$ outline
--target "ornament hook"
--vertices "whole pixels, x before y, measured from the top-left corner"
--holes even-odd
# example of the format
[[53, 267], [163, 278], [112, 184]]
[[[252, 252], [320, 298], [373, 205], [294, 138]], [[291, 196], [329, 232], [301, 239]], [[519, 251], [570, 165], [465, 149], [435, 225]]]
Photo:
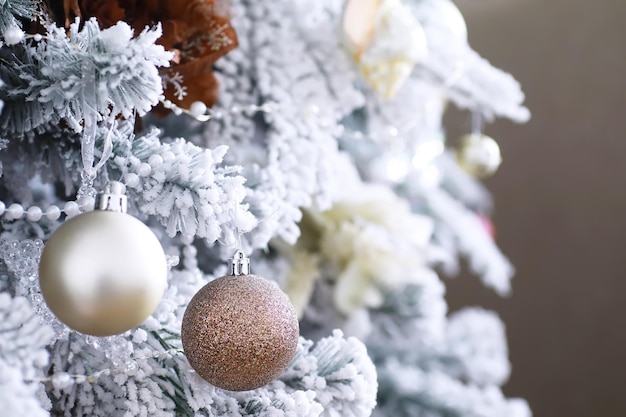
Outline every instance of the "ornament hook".
[[250, 261], [248, 257], [241, 250], [237, 250], [234, 255], [231, 266], [231, 275], [235, 276], [244, 275], [250, 275]]
[[106, 187], [104, 192], [97, 195], [95, 208], [98, 210], [111, 211], [125, 213], [127, 212], [127, 198], [125, 194], [125, 185], [117, 181], [111, 181]]
[[471, 135], [474, 136], [479, 136], [482, 134], [483, 128], [483, 118], [481, 112], [477, 110], [472, 111], [471, 121], [472, 127], [471, 131]]

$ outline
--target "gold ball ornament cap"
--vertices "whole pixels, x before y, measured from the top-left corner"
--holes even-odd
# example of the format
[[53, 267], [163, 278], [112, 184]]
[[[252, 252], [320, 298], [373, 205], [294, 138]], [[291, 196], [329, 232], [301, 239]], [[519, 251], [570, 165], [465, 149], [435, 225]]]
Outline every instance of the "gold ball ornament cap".
[[478, 178], [485, 178], [494, 174], [498, 169], [502, 162], [501, 152], [498, 143], [492, 138], [482, 134], [469, 134], [462, 137], [456, 150], [456, 157], [458, 165], [466, 172], [471, 175]]
[[45, 245], [39, 265], [39, 280], [42, 294], [50, 310], [66, 325], [81, 333], [97, 336], [107, 336], [124, 333], [142, 323], [158, 306], [166, 286], [167, 278], [167, 265], [165, 255], [159, 241], [149, 228], [136, 218], [123, 212], [107, 211], [91, 211], [68, 220], [55, 231]]
[[191, 300], [183, 317], [181, 334], [184, 351], [191, 365], [202, 378], [216, 387], [232, 391], [246, 391], [262, 387], [280, 376], [293, 359], [297, 349], [299, 333], [299, 326], [295, 309], [286, 295], [275, 283], [255, 275], [227, 275], [210, 282], [201, 289]]

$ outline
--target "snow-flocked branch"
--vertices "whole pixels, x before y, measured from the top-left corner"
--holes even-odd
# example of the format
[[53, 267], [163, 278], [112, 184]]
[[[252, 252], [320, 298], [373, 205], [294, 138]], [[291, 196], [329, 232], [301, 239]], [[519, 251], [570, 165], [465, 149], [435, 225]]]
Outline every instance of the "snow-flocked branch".
[[227, 150], [227, 146], [219, 146], [212, 150], [199, 147], [180, 138], [167, 143], [161, 143], [159, 136], [159, 131], [155, 129], [134, 140], [128, 153], [115, 155], [111, 167], [123, 175], [133, 202], [142, 213], [156, 216], [169, 235], [173, 236], [178, 233], [207, 239], [211, 244], [221, 238], [225, 244], [233, 244], [237, 230], [242, 233], [254, 228], [256, 220], [241, 203], [247, 193], [243, 185], [245, 180], [240, 174], [240, 167], [220, 167]]
[[18, 19], [19, 18], [25, 18], [33, 21], [37, 15], [38, 5], [38, 0], [4, 0], [0, 6], [0, 34], [5, 35], [7, 31], [22, 27]]
[[0, 293], [0, 351], [0, 402], [6, 415], [26, 415], [40, 417], [45, 417], [47, 413], [44, 408], [46, 401], [40, 401], [46, 396], [41, 396], [42, 385], [38, 381], [43, 375], [42, 369], [48, 364], [48, 353], [45, 348], [51, 339], [52, 332], [51, 328], [40, 323], [39, 317], [35, 314], [26, 298], [22, 297], [13, 298], [7, 293]]
[[80, 132], [86, 116], [99, 119], [120, 115], [127, 118], [136, 112], [140, 115], [144, 114], [157, 104], [162, 91], [162, 84], [157, 67], [168, 66], [172, 55], [154, 42], [161, 34], [160, 26], [145, 30], [135, 38], [129, 25], [123, 22], [101, 31], [95, 18], [85, 22], [81, 30], [78, 20], [71, 25], [68, 34], [62, 29], [52, 25], [48, 26], [46, 36], [34, 45], [24, 44], [15, 48], [11, 60], [5, 58], [0, 70], [0, 77], [6, 82], [0, 94], [7, 105], [0, 119], [0, 125], [5, 133], [14, 133], [21, 137], [32, 130], [43, 131], [47, 125], [65, 122], [73, 131]]

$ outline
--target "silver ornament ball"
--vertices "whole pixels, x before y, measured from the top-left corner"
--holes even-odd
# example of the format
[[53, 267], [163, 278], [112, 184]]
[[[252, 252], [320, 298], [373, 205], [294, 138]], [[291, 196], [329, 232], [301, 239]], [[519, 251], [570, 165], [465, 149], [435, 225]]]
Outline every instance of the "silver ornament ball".
[[66, 325], [81, 333], [97, 336], [107, 336], [124, 333], [142, 323], [157, 307], [165, 289], [167, 278], [167, 266], [164, 252], [157, 238], [147, 226], [137, 219], [125, 213], [112, 211], [94, 211], [82, 214], [67, 221], [54, 232], [44, 247], [39, 266], [39, 280], [42, 294], [50, 310]]
[[495, 140], [488, 136], [480, 134], [470, 134], [462, 137], [456, 150], [456, 158], [459, 165], [464, 171], [473, 176], [479, 178], [484, 178], [494, 174], [498, 169], [502, 162], [501, 152], [499, 146]]
[[298, 343], [299, 326], [295, 310], [288, 298], [275, 283], [254, 275], [227, 275], [212, 281], [203, 287], [190, 301], [183, 317], [181, 335], [184, 352], [191, 365], [201, 377], [216, 387], [232, 391], [244, 391], [256, 389], [267, 384], [282, 374], [295, 355]]

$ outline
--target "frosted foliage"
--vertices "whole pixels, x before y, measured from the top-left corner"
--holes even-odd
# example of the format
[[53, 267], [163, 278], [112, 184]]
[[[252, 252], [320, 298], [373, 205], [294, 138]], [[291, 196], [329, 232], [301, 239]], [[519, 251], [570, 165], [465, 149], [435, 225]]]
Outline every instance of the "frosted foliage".
[[441, 188], [445, 189], [451, 195], [465, 205], [469, 207], [476, 207], [478, 212], [485, 213], [490, 213], [493, 208], [493, 201], [488, 191], [483, 184], [468, 176], [466, 172], [462, 170], [456, 162], [456, 157], [453, 152], [446, 152], [437, 159], [436, 163], [442, 174], [442, 179]]
[[[112, 417], [141, 416], [173, 417], [181, 414], [199, 416], [302, 416], [309, 417], [340, 415], [350, 417], [368, 415], [375, 405], [376, 371], [362, 343], [352, 338], [344, 339], [339, 331], [314, 346], [301, 338], [295, 359], [280, 379], [261, 389], [239, 393], [228, 392], [213, 387], [201, 380], [189, 366], [185, 358], [180, 354], [166, 355], [146, 361], [137, 361], [126, 367], [114, 369], [86, 379], [70, 380], [69, 374], [89, 375], [106, 365], [107, 357], [102, 351], [87, 343], [83, 337], [73, 337], [67, 342], [59, 342], [55, 347], [52, 369], [58, 372], [52, 377], [54, 404], [60, 404], [64, 407], [55, 411], [61, 416], [108, 416]], [[138, 329], [133, 336], [127, 335], [128, 341], [135, 345], [134, 354], [137, 358], [159, 345], [166, 346], [166, 341], [154, 332], [144, 332], [138, 336]], [[342, 414], [334, 414], [324, 410], [340, 410]]]
[[306, 357], [299, 352], [288, 370], [280, 379], [292, 386], [316, 390], [316, 401], [320, 403], [325, 411], [320, 415], [329, 417], [336, 416], [357, 417], [369, 414], [375, 405], [375, 396], [377, 388], [375, 367], [368, 356], [364, 345], [355, 338], [342, 339], [342, 334], [339, 330], [335, 330], [332, 336], [321, 340]]
[[484, 59], [471, 49], [467, 42], [464, 23], [460, 14], [451, 0], [415, 0], [411, 2], [415, 14], [422, 24], [427, 39], [429, 52], [416, 70], [414, 76], [421, 78], [446, 87], [448, 96], [458, 107], [479, 110], [489, 121], [496, 117], [506, 117], [518, 122], [526, 122], [530, 116], [529, 110], [522, 105], [524, 95], [518, 82], [509, 74], [492, 66]]
[[374, 329], [368, 339], [368, 346], [376, 358], [385, 357], [391, 354], [402, 355], [411, 355], [419, 349], [439, 347], [445, 339], [445, 329], [447, 306], [444, 299], [445, 290], [440, 280], [434, 274], [430, 276], [423, 276], [420, 283], [407, 286], [401, 290], [397, 290], [390, 294], [385, 304], [371, 313]]
[[27, 299], [23, 297], [11, 298], [8, 293], [0, 293], [0, 358], [0, 403], [3, 407], [3, 413], [9, 411], [7, 415], [14, 416], [26, 415], [33, 416], [44, 416], [48, 414], [42, 408], [45, 404], [40, 401], [38, 393], [42, 385], [36, 380], [43, 376], [42, 368], [48, 363], [48, 353], [45, 348], [51, 339], [52, 331], [48, 326], [42, 325], [31, 308]]
[[520, 399], [506, 399], [498, 387], [492, 385], [481, 387], [471, 384], [465, 384], [450, 376], [440, 371], [427, 371], [393, 361], [378, 366], [379, 377], [381, 384], [385, 384], [387, 390], [379, 392], [379, 397], [384, 397], [380, 402], [380, 407], [374, 412], [374, 416], [420, 415], [418, 413], [427, 412], [429, 416], [457, 416], [496, 417], [504, 416], [511, 417], [530, 417], [531, 413], [527, 403]]
[[37, 387], [32, 384], [24, 382], [24, 377], [20, 370], [9, 366], [0, 360], [0, 403], [2, 406], [3, 415], [14, 416], [45, 417], [50, 415], [42, 406], [36, 395], [37, 391]]
[[405, 81], [401, 90], [393, 98], [383, 102], [367, 101], [368, 121], [368, 127], [371, 133], [381, 140], [393, 141], [398, 139], [396, 136], [409, 142], [411, 138], [417, 142], [432, 135], [440, 129], [444, 103], [441, 99], [442, 91], [441, 87], [417, 78], [411, 78]]
[[440, 220], [440, 227], [449, 230], [453, 238], [452, 244], [462, 252], [467, 257], [471, 270], [480, 276], [485, 284], [492, 288], [500, 294], [505, 295], [509, 293], [511, 289], [510, 281], [515, 270], [510, 263], [497, 247], [477, 214], [471, 211], [444, 191], [438, 189], [429, 191], [425, 196], [426, 205], [434, 217]]
[[501, 385], [508, 379], [510, 372], [510, 365], [508, 361], [508, 351], [506, 343], [504, 325], [495, 313], [476, 308], [469, 308], [451, 315], [449, 320], [446, 333], [448, 355], [458, 361], [457, 369], [447, 371], [453, 373], [460, 377], [480, 385], [490, 384]]
[[287, 370], [278, 380], [263, 388], [243, 393], [227, 393], [215, 388], [212, 397], [213, 404], [206, 408], [220, 415], [231, 416], [274, 416], [278, 417], [299, 416], [309, 417], [324, 416], [340, 416], [353, 417], [369, 415], [375, 404], [376, 382], [376, 371], [361, 342], [353, 338], [344, 339], [339, 331], [335, 331], [332, 336], [323, 339], [313, 347], [312, 343], [301, 338], [296, 356]]
[[36, 378], [40, 373], [36, 370], [47, 364], [48, 356], [45, 347], [51, 339], [51, 328], [40, 324], [37, 317], [32, 310], [26, 298], [18, 297], [13, 299], [6, 293], [1, 293], [0, 298], [0, 338], [2, 349], [0, 353], [0, 360], [9, 365], [20, 369], [26, 379]]
[[[296, 416], [342, 416], [351, 417], [366, 416], [370, 414], [375, 405], [376, 386], [376, 370], [367, 353], [363, 344], [354, 338], [345, 339], [340, 331], [335, 331], [332, 336], [322, 339], [315, 345], [301, 338], [296, 356], [286, 371], [278, 380], [266, 387], [247, 393], [236, 394], [240, 414], [223, 414], [228, 415], [275, 416], [279, 417]], [[228, 402], [223, 400], [221, 407], [225, 407]], [[223, 392], [215, 389], [216, 394]]]
[[[161, 69], [178, 57], [159, 45], [160, 23], [136, 33], [123, 21], [102, 30], [96, 20], [76, 21], [66, 30], [48, 23], [42, 1], [0, 0], [1, 67], [0, 162], [4, 168], [0, 190], [0, 403], [11, 416], [100, 417], [366, 417], [370, 415], [385, 417], [530, 417], [525, 401], [504, 399], [500, 388], [510, 373], [504, 327], [495, 314], [474, 308], [447, 315], [444, 284], [435, 271], [438, 264], [452, 271], [460, 253], [489, 288], [508, 294], [513, 269], [484, 228], [476, 211], [488, 211], [491, 203], [484, 189], [461, 171], [444, 151], [442, 120], [446, 99], [490, 117], [503, 116], [521, 122], [529, 117], [519, 85], [511, 76], [493, 67], [469, 47], [462, 18], [450, 0], [404, 1], [423, 28], [428, 49], [392, 98], [383, 101], [364, 82], [363, 76], [342, 41], [343, 0], [219, 1], [232, 19], [239, 46], [213, 66], [219, 82], [219, 99], [205, 124], [178, 109], [162, 119], [151, 113], [164, 96]], [[45, 241], [72, 211], [89, 209], [71, 200], [113, 180], [125, 183], [130, 213], [149, 225], [161, 241], [171, 269], [162, 302], [140, 326], [120, 335], [101, 338], [77, 334], [50, 313], [39, 289], [37, 267]], [[230, 392], [213, 387], [197, 375], [182, 352], [180, 323], [189, 301], [204, 284], [229, 272], [225, 259], [238, 244], [253, 259], [252, 271], [279, 283], [299, 311], [301, 335], [295, 359], [278, 379], [254, 391]], [[407, 175], [393, 181], [373, 169], [373, 160], [392, 155], [405, 157]], [[17, 22], [38, 19], [42, 34], [24, 33]], [[82, 169], [101, 164], [94, 179]], [[426, 172], [436, 173], [431, 181], [413, 181]]]
[[20, 26], [20, 22], [16, 19], [23, 17], [34, 21], [36, 14], [36, 6], [38, 2], [35, 0], [5, 0], [0, 3], [0, 33], [4, 37], [5, 32], [12, 30]]
[[[222, 144], [235, 140], [238, 149], [227, 156], [227, 161], [247, 167], [244, 173], [249, 191], [245, 201], [260, 222], [255, 230], [246, 237], [253, 247], [263, 247], [272, 236], [278, 235], [292, 244], [299, 234], [296, 224], [300, 219], [300, 208], [315, 203], [323, 209], [328, 207], [336, 191], [334, 166], [337, 152], [334, 137], [342, 131], [334, 128], [339, 120], [367, 103], [370, 129], [385, 136], [390, 134], [384, 128], [390, 125], [405, 128], [416, 137], [437, 129], [441, 111], [441, 92], [447, 88], [446, 83], [417, 75], [406, 83], [406, 87], [395, 100], [381, 102], [357, 89], [360, 75], [341, 46], [338, 31], [342, 9], [340, 2], [324, 1], [312, 3], [307, 1], [266, 3], [241, 1], [232, 5], [237, 14], [234, 22], [240, 41], [240, 47], [217, 64], [222, 86], [220, 104], [227, 108], [233, 104], [276, 103], [276, 110], [251, 123], [236, 117], [224, 117], [222, 121], [206, 130], [204, 140], [210, 142], [217, 136]], [[517, 105], [523, 95], [509, 99]], [[488, 74], [489, 66], [475, 72]], [[251, 79], [239, 76], [242, 72], [251, 74]], [[511, 96], [503, 93], [504, 101]], [[475, 88], [477, 94], [484, 89]], [[417, 110], [417, 121], [413, 116]]]
[[[163, 366], [172, 365], [166, 356], [160, 364], [154, 360], [137, 361], [133, 366], [111, 370], [111, 363], [104, 352], [87, 343], [84, 336], [75, 335], [65, 340], [57, 342], [54, 348], [50, 370], [55, 373], [52, 378], [51, 396], [55, 415], [64, 416], [107, 416], [112, 417], [143, 416], [168, 417], [174, 415], [175, 404], [173, 399], [174, 389], [171, 383], [165, 382], [169, 376], [170, 371]], [[148, 343], [138, 344], [135, 352], [139, 357]], [[70, 378], [70, 375], [86, 375], [91, 376], [77, 379]], [[110, 369], [98, 375], [97, 371]]]
[[[314, 203], [322, 207], [328, 207], [333, 198], [336, 186], [334, 166], [339, 154], [333, 130], [326, 126], [321, 126], [311, 106], [324, 102], [323, 112], [331, 126], [363, 102], [363, 95], [350, 86], [354, 75], [347, 58], [341, 49], [334, 27], [337, 21], [330, 19], [324, 4], [306, 2], [306, 13], [296, 13], [297, 8], [303, 8], [305, 3], [277, 2], [242, 2], [239, 6], [242, 13], [234, 22], [241, 39], [241, 52], [245, 52], [247, 48], [256, 52], [251, 56], [235, 51], [220, 64], [224, 103], [234, 102], [244, 88], [250, 90], [252, 96], [241, 101], [249, 103], [251, 98], [264, 102], [278, 103], [278, 110], [264, 115], [264, 119], [255, 126], [264, 134], [249, 135], [245, 139], [255, 145], [237, 145], [240, 151], [228, 156], [235, 162], [248, 167], [245, 173], [249, 190], [246, 201], [261, 222], [248, 238], [254, 247], [262, 247], [276, 234], [292, 244], [300, 234], [296, 224], [301, 218], [300, 208], [309, 206]], [[221, 142], [225, 132], [227, 137], [240, 138], [240, 126], [235, 118], [227, 118], [218, 134]], [[254, 86], [247, 84], [236, 70], [252, 65]], [[337, 5], [334, 5], [334, 19], [337, 18]], [[320, 70], [329, 77], [319, 77]], [[267, 148], [256, 152], [257, 147]]]
[[23, 134], [31, 130], [43, 130], [49, 124], [55, 124], [63, 120], [69, 127], [78, 132], [82, 130], [81, 122], [86, 118], [121, 115], [127, 118], [134, 113], [144, 114], [156, 104], [163, 89], [157, 67], [168, 66], [172, 55], [154, 42], [161, 34], [160, 27], [144, 30], [137, 38], [132, 38], [132, 31], [126, 23], [121, 22], [110, 28], [101, 31], [93, 18], [80, 29], [78, 21], [72, 24], [68, 34], [61, 28], [49, 25], [46, 40], [24, 48], [9, 65], [3, 65], [0, 69], [0, 77], [6, 82], [2, 96], [7, 104], [0, 120], [1, 125], [5, 132]]
[[[176, 139], [168, 143], [161, 143], [158, 136], [159, 131], [154, 130], [148, 134], [135, 140], [130, 151], [125, 154], [119, 153], [114, 159], [115, 169], [127, 177], [129, 173], [137, 177], [137, 182], [128, 184], [128, 189], [140, 211], [148, 215], [156, 216], [171, 237], [179, 233], [185, 235], [206, 238], [211, 244], [220, 238], [227, 244], [234, 244], [235, 219], [241, 233], [251, 230], [257, 221], [241, 203], [247, 193], [243, 185], [245, 178], [238, 174], [239, 169], [218, 167], [227, 151], [227, 146], [220, 146], [212, 150], [199, 147], [182, 139]], [[149, 168], [149, 174], [139, 176], [135, 173], [143, 165]]]
[[[329, 116], [338, 119], [364, 103], [363, 93], [352, 85], [357, 73], [346, 54], [341, 50], [341, 42], [337, 32], [341, 10], [341, 3], [333, 1], [310, 2], [303, 0], [292, 2], [276, 2], [269, 4], [251, 1], [242, 1], [246, 6], [246, 14], [251, 20], [251, 46], [260, 52], [255, 60], [260, 96], [266, 100], [276, 100], [287, 109], [292, 108], [292, 115], [299, 114], [298, 120], [308, 110], [307, 106], [311, 105], [324, 106], [319, 109]], [[328, 134], [327, 129], [319, 129], [318, 134]], [[286, 123], [288, 118], [284, 117]]]
[[3, 32], [4, 40], [7, 45], [13, 45], [17, 44], [23, 40], [24, 37], [24, 33], [19, 27], [15, 26], [9, 28]]

